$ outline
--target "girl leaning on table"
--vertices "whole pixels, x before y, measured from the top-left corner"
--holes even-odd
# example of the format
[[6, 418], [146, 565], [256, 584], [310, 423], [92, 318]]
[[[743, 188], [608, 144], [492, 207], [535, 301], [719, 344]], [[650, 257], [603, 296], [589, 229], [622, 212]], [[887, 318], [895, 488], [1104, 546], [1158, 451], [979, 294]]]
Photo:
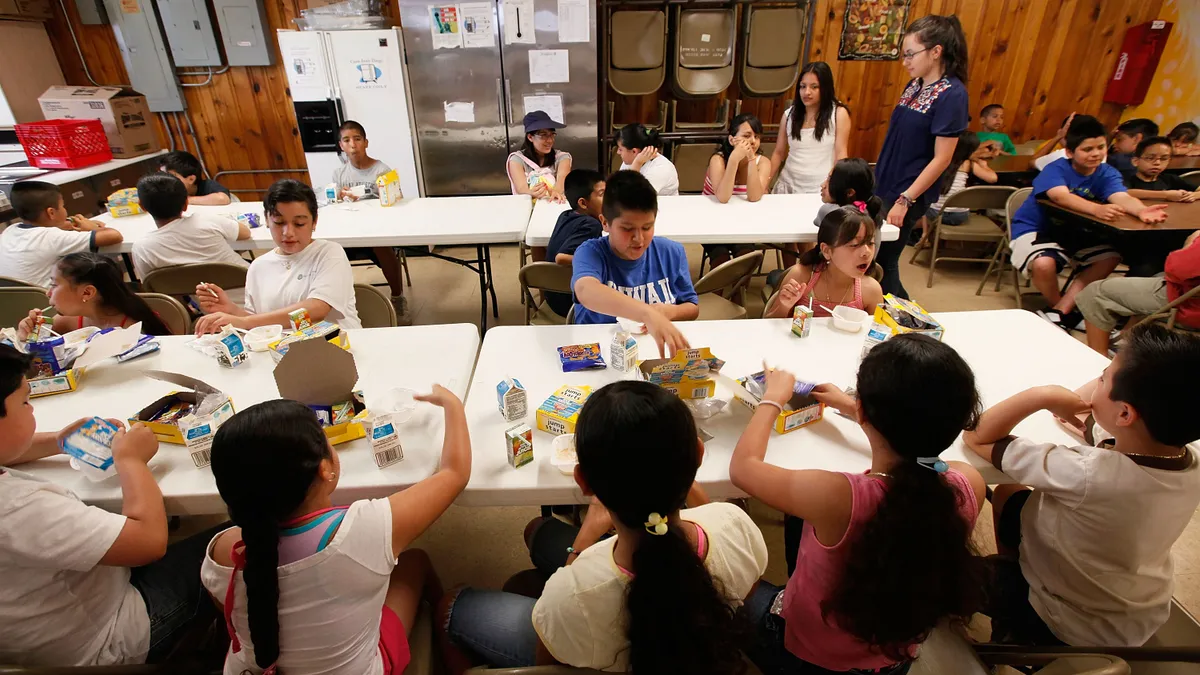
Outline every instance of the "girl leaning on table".
[[386, 498], [358, 500], [343, 508], [332, 505], [342, 466], [312, 410], [288, 399], [268, 401], [244, 410], [220, 427], [212, 445], [212, 473], [235, 526], [212, 537], [201, 570], [201, 581], [223, 612], [231, 640], [224, 673], [401, 675], [410, 660], [408, 641], [421, 601], [437, 603], [443, 590], [425, 552], [406, 548], [440, 516], [467, 485], [471, 470], [470, 440], [462, 403], [454, 394], [436, 384], [430, 394], [416, 398], [445, 409], [445, 436], [438, 470], [432, 476]]
[[263, 203], [275, 249], [252, 262], [247, 273], [244, 308], [236, 306], [224, 290], [213, 284], [197, 284], [196, 296], [205, 315], [196, 321], [196, 335], [216, 332], [226, 325], [247, 329], [265, 325], [290, 326], [289, 312], [305, 309], [313, 321], [328, 320], [348, 329], [361, 328], [356, 309], [351, 267], [345, 251], [335, 242], [313, 239], [318, 214], [316, 196], [310, 187], [296, 180], [286, 179], [275, 182], [268, 190]]
[[[765, 395], [735, 448], [729, 469], [733, 485], [786, 514], [785, 535], [790, 579], [783, 588], [761, 581], [742, 611], [757, 628], [757, 643], [746, 652], [764, 673], [846, 671], [901, 675], [907, 672], [920, 644], [943, 619], [964, 622], [982, 605], [983, 559], [975, 556], [969, 536], [984, 499], [985, 484], [979, 473], [967, 463], [942, 461], [937, 456], [978, 419], [980, 404], [972, 370], [951, 347], [923, 335], [903, 334], [881, 343], [865, 356], [857, 373], [857, 399], [826, 383], [814, 389], [814, 397], [861, 424], [871, 450], [871, 469], [861, 473], [785, 469], [763, 461], [777, 415], [794, 394], [795, 378], [783, 370], [768, 370]], [[921, 382], [927, 396], [912, 397], [912, 382]]]
[[[772, 175], [771, 160], [759, 153], [763, 132], [762, 122], [755, 116], [747, 113], [736, 116], [731, 123], [732, 133], [723, 140], [721, 145], [710, 159], [701, 194], [714, 196], [722, 204], [728, 203], [733, 196], [742, 196], [751, 202], [758, 202], [766, 192]], [[706, 244], [702, 247], [711, 258], [713, 268], [754, 249], [754, 244]]]

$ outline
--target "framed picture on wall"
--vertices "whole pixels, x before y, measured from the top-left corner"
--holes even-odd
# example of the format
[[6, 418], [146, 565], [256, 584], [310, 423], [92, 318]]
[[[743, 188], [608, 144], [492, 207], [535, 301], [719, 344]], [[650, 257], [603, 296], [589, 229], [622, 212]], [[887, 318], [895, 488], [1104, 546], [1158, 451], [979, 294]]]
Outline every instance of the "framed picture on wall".
[[907, 22], [911, 0], [847, 0], [839, 49], [839, 60], [899, 60], [901, 43]]

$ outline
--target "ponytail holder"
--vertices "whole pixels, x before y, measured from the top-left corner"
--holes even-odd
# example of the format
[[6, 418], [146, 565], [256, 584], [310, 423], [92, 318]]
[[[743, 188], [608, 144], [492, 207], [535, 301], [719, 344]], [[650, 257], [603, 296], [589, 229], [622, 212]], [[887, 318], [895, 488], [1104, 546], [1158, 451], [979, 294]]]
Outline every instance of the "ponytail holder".
[[940, 474], [948, 472], [948, 465], [940, 458], [936, 456], [932, 457], [918, 457], [916, 461], [921, 466], [934, 471]]
[[648, 520], [644, 523], [645, 530], [649, 533], [656, 536], [661, 536], [666, 534], [668, 530], [668, 518], [662, 516], [656, 512], [652, 512], [649, 516]]
[[853, 205], [858, 208], [861, 213], [866, 213], [867, 209], [867, 204], [862, 201], [853, 201]]

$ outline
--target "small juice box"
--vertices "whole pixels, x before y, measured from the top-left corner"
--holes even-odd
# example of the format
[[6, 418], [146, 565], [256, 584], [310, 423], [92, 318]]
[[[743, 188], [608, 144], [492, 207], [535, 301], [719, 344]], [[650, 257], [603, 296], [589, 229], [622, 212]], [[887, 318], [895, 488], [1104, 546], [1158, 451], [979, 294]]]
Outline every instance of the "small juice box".
[[793, 315], [792, 333], [799, 337], [807, 337], [810, 335], [812, 322], [811, 321], [813, 314], [812, 310], [806, 306], [799, 304], [795, 307]]
[[505, 431], [507, 460], [512, 468], [518, 468], [533, 461], [533, 450], [532, 429], [527, 423], [521, 423], [510, 428]]
[[299, 331], [311, 327], [312, 325], [311, 317], [306, 309], [300, 308], [289, 313], [289, 319], [293, 329]]
[[527, 392], [521, 383], [514, 378], [507, 378], [497, 385], [498, 408], [505, 420], [510, 422], [524, 419], [528, 413], [527, 400]]
[[613, 369], [623, 372], [630, 372], [636, 370], [638, 359], [638, 344], [636, 339], [631, 333], [624, 331], [618, 331], [614, 335], [610, 348], [610, 365]]

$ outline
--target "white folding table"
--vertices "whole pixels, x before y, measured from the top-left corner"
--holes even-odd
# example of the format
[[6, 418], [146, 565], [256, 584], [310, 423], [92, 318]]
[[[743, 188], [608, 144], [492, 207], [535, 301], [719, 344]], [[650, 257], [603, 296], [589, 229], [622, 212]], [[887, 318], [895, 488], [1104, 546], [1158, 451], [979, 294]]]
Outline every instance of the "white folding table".
[[[570, 476], [563, 475], [550, 464], [552, 436], [535, 429], [534, 410], [556, 389], [564, 383], [599, 387], [628, 376], [612, 369], [562, 373], [556, 347], [598, 341], [606, 358], [614, 326], [592, 326], [496, 327], [486, 333], [466, 406], [474, 454], [472, 478], [459, 503], [471, 505], [536, 505], [586, 502]], [[1099, 375], [1107, 360], [1031, 313], [1018, 310], [935, 313], [945, 328], [945, 342], [956, 348], [974, 369], [984, 404], [992, 404], [1027, 387], [1054, 382], [1074, 389]], [[790, 320], [767, 320], [681, 322], [678, 326], [693, 347], [708, 347], [726, 363], [722, 372], [735, 378], [761, 370], [763, 360], [791, 371], [804, 381], [853, 386], [866, 330], [851, 335], [833, 329], [828, 319], [817, 319], [808, 338], [797, 338], [790, 333]], [[823, 421], [784, 435], [772, 433], [766, 458], [771, 463], [792, 469], [813, 468], [852, 472], [864, 471], [871, 465], [867, 439], [857, 424], [827, 409]], [[696, 479], [716, 498], [743, 496], [729, 481], [728, 468], [733, 449], [751, 414], [724, 385], [718, 384], [716, 397], [730, 402], [721, 413], [699, 425], [715, 437], [706, 443], [706, 456]], [[529, 424], [534, 427], [534, 462], [516, 470], [506, 462], [504, 430], [510, 426], [498, 412], [495, 387], [505, 377], [516, 377], [527, 389]], [[1044, 411], [1019, 424], [1015, 432], [1050, 441], [1071, 442], [1071, 437]], [[945, 459], [970, 461], [991, 484], [1011, 480], [965, 449], [960, 441], [941, 454]], [[657, 347], [650, 336], [639, 337], [640, 358], [658, 358]], [[896, 383], [921, 398], [923, 382]], [[639, 457], [628, 457], [631, 472], [641, 469]]]
[[[162, 351], [124, 364], [109, 360], [89, 369], [77, 391], [32, 400], [40, 431], [56, 431], [79, 418], [91, 416], [125, 419], [178, 386], [139, 375], [142, 370], [168, 370], [195, 377], [231, 395], [236, 411], [279, 396], [273, 376], [275, 363], [268, 353], [252, 353], [249, 362], [235, 369], [224, 368], [187, 344], [190, 336], [161, 337]], [[427, 393], [435, 382], [443, 385], [460, 397], [465, 396], [479, 344], [478, 330], [471, 324], [442, 325], [351, 330], [350, 341], [359, 376], [356, 388], [363, 390], [368, 402], [397, 386]], [[382, 469], [376, 467], [367, 440], [361, 439], [336, 446], [342, 466], [334, 498], [337, 503], [386, 496], [430, 476], [439, 464], [444, 428], [442, 410], [420, 402], [411, 420], [400, 427], [404, 460]], [[163, 493], [169, 515], [219, 514], [225, 511], [210, 468], [196, 468], [184, 446], [164, 443], [149, 465]], [[94, 483], [69, 466], [68, 457], [58, 455], [16, 468], [65, 486], [87, 503], [118, 512], [122, 501], [118, 477]]]

